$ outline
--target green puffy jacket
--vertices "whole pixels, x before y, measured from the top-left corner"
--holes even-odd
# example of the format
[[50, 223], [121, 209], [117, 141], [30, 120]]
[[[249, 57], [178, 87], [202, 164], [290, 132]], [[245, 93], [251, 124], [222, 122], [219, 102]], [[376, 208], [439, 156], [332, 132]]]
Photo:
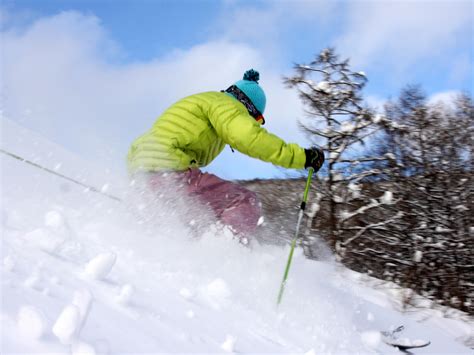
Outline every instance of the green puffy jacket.
[[160, 171], [171, 170], [178, 171], [193, 167], [204, 167], [214, 160], [227, 144], [242, 153], [252, 157], [284, 167], [297, 169], [304, 168], [305, 160], [305, 150], [296, 144], [288, 144], [276, 136], [267, 132], [248, 112], [244, 105], [234, 98], [224, 93], [218, 92], [206, 92], [187, 97], [174, 104], [160, 116], [149, 131], [134, 141], [128, 154], [128, 163], [131, 171]]

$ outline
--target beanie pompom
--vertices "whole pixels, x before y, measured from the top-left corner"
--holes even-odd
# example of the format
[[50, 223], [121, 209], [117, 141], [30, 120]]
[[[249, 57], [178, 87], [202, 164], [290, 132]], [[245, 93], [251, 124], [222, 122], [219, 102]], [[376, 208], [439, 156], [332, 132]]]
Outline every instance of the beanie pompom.
[[253, 69], [251, 69], [246, 71], [243, 77], [243, 80], [252, 81], [258, 83], [258, 81], [260, 77], [259, 72]]
[[234, 85], [244, 93], [251, 101], [257, 110], [263, 115], [265, 109], [266, 103], [266, 97], [264, 91], [258, 83], [258, 81], [260, 78], [259, 72], [253, 69], [251, 69], [246, 71], [244, 75], [242, 80], [237, 81]]

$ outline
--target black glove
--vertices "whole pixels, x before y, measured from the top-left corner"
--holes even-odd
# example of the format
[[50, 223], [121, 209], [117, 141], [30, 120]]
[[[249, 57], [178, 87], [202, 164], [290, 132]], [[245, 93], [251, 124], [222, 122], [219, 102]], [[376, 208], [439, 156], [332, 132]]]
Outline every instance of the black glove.
[[317, 172], [322, 166], [325, 160], [324, 156], [324, 152], [319, 148], [317, 147], [313, 147], [309, 149], [305, 149], [306, 158], [305, 167], [306, 169], [310, 167], [314, 168], [314, 172]]

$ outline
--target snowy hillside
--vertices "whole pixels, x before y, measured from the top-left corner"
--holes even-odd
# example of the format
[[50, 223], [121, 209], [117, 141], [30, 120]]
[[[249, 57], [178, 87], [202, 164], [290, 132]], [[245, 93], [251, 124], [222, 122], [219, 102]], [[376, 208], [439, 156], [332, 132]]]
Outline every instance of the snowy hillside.
[[[418, 354], [468, 354], [473, 352], [459, 341], [473, 335], [472, 325], [462, 321], [442, 318], [435, 310], [415, 314], [403, 314], [395, 310], [390, 294], [364, 286], [361, 276], [329, 261], [311, 261], [304, 258], [299, 250], [295, 256], [282, 305], [276, 309], [276, 298], [289, 248], [254, 243], [250, 249], [224, 235], [209, 232], [199, 239], [190, 237], [187, 226], [162, 220], [152, 226], [139, 218], [128, 203], [115, 201], [4, 154], [0, 154], [1, 182], [1, 346], [1, 354], [22, 353], [108, 354], [123, 353], [288, 353], [297, 354], [396, 354], [400, 351], [383, 343], [379, 331], [405, 325], [405, 335], [410, 338], [431, 340], [430, 346], [412, 351]], [[125, 182], [110, 172], [94, 167], [35, 134], [2, 118], [1, 148], [119, 197], [125, 196]]]

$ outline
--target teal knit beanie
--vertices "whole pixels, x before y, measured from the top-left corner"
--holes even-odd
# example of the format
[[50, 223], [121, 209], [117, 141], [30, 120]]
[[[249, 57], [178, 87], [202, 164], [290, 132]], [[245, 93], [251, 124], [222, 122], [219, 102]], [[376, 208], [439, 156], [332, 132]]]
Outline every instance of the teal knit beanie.
[[234, 85], [244, 92], [246, 96], [250, 99], [255, 107], [263, 114], [265, 109], [266, 103], [266, 98], [265, 94], [263, 90], [258, 83], [259, 77], [259, 72], [255, 70], [251, 69], [246, 71], [243, 77], [243, 80], [237, 81]]

